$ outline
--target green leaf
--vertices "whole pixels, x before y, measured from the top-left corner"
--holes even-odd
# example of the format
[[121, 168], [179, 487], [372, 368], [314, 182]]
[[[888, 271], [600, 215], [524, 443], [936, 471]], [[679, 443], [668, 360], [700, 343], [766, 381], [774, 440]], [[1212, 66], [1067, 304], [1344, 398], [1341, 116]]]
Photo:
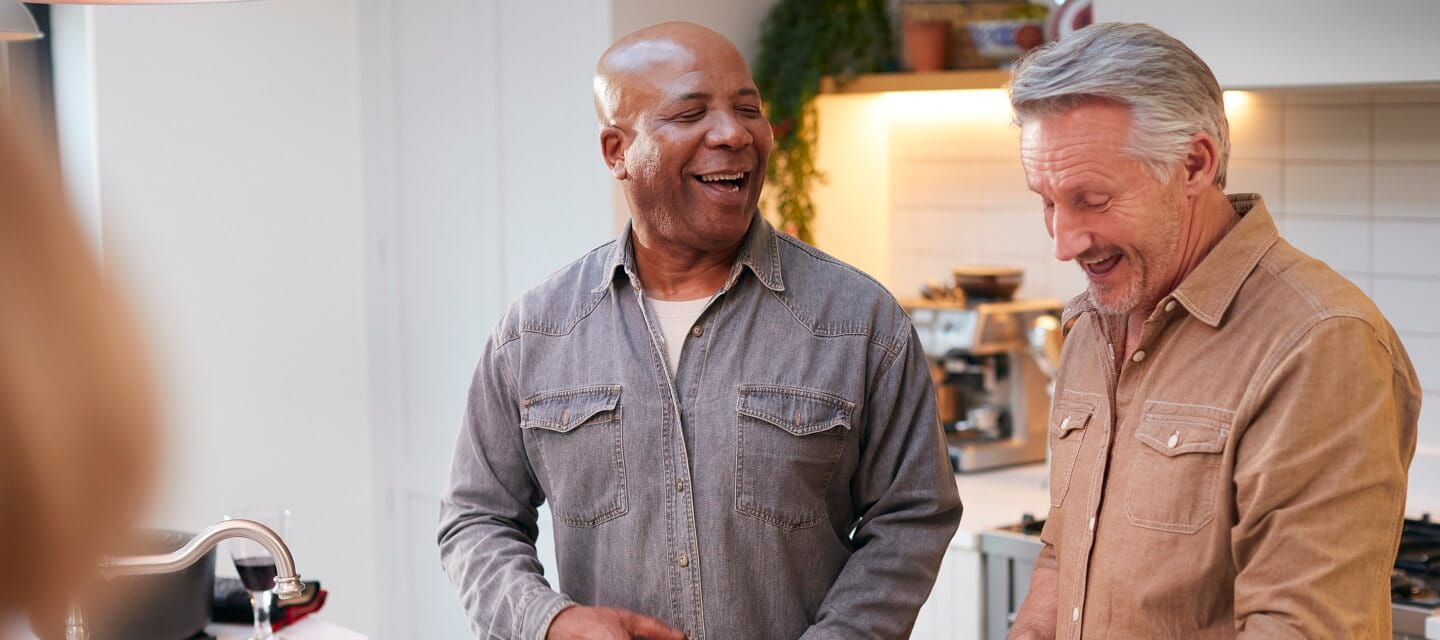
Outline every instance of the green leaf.
[[896, 59], [895, 44], [887, 3], [883, 0], [781, 0], [771, 9], [762, 26], [761, 49], [755, 70], [755, 81], [766, 103], [767, 115], [777, 134], [769, 167], [767, 196], [780, 218], [780, 226], [806, 242], [812, 242], [811, 225], [816, 212], [810, 194], [811, 187], [825, 178], [814, 165], [819, 122], [814, 103], [824, 77], [833, 76], [842, 79], [893, 67]]

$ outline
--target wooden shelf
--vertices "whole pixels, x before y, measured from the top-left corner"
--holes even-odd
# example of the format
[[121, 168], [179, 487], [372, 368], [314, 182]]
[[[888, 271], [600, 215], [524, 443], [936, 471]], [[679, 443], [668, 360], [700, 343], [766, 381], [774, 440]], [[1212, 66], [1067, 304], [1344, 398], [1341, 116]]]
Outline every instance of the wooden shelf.
[[839, 87], [833, 77], [827, 77], [822, 81], [821, 94], [849, 94], [900, 91], [922, 91], [988, 89], [1000, 89], [1010, 80], [1009, 70], [991, 69], [915, 73], [905, 72], [858, 75]]

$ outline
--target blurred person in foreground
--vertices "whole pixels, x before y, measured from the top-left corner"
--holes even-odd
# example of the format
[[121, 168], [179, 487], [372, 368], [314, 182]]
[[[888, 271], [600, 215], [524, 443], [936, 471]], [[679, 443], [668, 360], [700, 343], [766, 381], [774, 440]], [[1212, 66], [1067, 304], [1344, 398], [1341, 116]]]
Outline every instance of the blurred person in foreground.
[[59, 177], [9, 113], [0, 108], [0, 577], [0, 638], [24, 628], [24, 620], [33, 615], [53, 619], [62, 615], [67, 600], [91, 586], [99, 558], [118, 544], [150, 491], [156, 444], [156, 406], [133, 319], [103, 275], [93, 253], [65, 201]]
[[1209, 68], [1183, 43], [1147, 25], [1107, 23], [1090, 26], [1028, 56], [1015, 69], [1009, 95], [1021, 128], [1020, 153], [1028, 184], [1040, 196], [1056, 259], [1076, 262], [1089, 279], [1088, 290], [1068, 303], [1061, 320], [1066, 332], [1050, 425], [1050, 511], [1029, 594], [1017, 617], [1011, 638], [1390, 638], [1389, 569], [1395, 558], [1406, 500], [1408, 467], [1415, 448], [1420, 391], [1415, 372], [1394, 330], [1361, 289], [1281, 238], [1260, 194], [1224, 192], [1230, 143], [1221, 90]]

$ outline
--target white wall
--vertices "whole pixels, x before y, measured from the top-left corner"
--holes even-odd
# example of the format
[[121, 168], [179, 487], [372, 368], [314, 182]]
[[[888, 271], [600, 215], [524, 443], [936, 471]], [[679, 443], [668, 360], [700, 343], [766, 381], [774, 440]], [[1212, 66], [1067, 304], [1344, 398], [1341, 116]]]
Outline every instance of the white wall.
[[612, 28], [612, 40], [643, 27], [660, 22], [679, 20], [695, 22], [715, 30], [733, 41], [752, 64], [758, 52], [761, 23], [776, 0], [737, 0], [729, 2], [715, 2], [711, 0], [668, 0], [662, 3], [651, 0], [611, 0]]
[[362, 6], [366, 175], [367, 257], [370, 280], [372, 403], [377, 439], [377, 489], [384, 503], [377, 529], [382, 541], [381, 578], [392, 594], [380, 638], [463, 638], [469, 634], [455, 594], [440, 568], [435, 540], [440, 492], [447, 473], [472, 371], [493, 323], [508, 301], [549, 273], [612, 236], [611, 181], [600, 160], [589, 86], [596, 55], [609, 43], [607, 9], [603, 3], [572, 3], [564, 20], [556, 19], [553, 7], [532, 3], [461, 0], [364, 0]]
[[173, 428], [166, 488], [154, 520], [193, 529], [220, 517], [229, 505], [281, 503], [296, 511], [292, 542], [301, 572], [322, 579], [333, 594], [322, 616], [381, 638], [463, 638], [469, 635], [453, 591], [439, 569], [434, 540], [438, 502], [475, 359], [503, 305], [546, 274], [613, 236], [617, 226], [615, 187], [600, 161], [589, 88], [595, 58], [619, 34], [664, 19], [696, 19], [728, 34], [752, 55], [760, 17], [772, 0], [716, 8], [710, 3], [570, 2], [562, 6], [504, 0], [314, 0], [161, 7], [57, 8], [62, 125], [71, 193], [92, 216], [110, 266], [129, 272], [160, 355]]
[[1440, 49], [1432, 30], [1440, 20], [1440, 4], [1431, 0], [1385, 0], [1381, 2], [1356, 2], [1349, 0], [1211, 0], [1204, 2], [1157, 2], [1153, 0], [1098, 0], [1093, 4], [1096, 21], [1142, 22], [1156, 26], [1190, 46], [1211, 68], [1222, 86], [1226, 89], [1440, 82]]
[[817, 215], [812, 225], [815, 244], [883, 282], [889, 282], [892, 274], [889, 198], [891, 178], [889, 152], [890, 124], [884, 101], [878, 96], [855, 94], [835, 94], [818, 97], [817, 108], [820, 114], [815, 163], [827, 172], [827, 179], [813, 185], [811, 192]]
[[64, 37], [81, 45], [62, 65], [76, 84], [60, 111], [70, 131], [93, 133], [93, 162], [71, 162], [72, 179], [88, 185], [101, 213], [106, 263], [130, 275], [159, 360], [169, 408], [170, 459], [155, 522], [192, 531], [221, 518], [229, 507], [279, 504], [294, 510], [290, 540], [301, 574], [321, 579], [332, 594], [324, 615], [359, 630], [374, 630], [378, 602], [373, 570], [374, 547], [370, 419], [368, 413], [358, 57], [359, 33], [353, 1], [308, 0], [183, 6], [55, 7], [64, 25], [82, 27]]

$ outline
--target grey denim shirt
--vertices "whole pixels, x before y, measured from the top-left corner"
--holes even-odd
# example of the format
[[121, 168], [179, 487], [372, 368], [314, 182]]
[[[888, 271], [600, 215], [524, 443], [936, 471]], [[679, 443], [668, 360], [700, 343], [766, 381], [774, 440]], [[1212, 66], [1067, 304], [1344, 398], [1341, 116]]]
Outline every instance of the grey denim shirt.
[[[442, 507], [439, 540], [442, 560], [478, 637], [542, 640], [554, 615], [572, 603], [623, 608], [659, 618], [695, 639], [824, 638], [899, 638], [907, 636], [960, 519], [961, 506], [942, 443], [929, 372], [910, 320], [883, 287], [857, 270], [773, 229], [757, 214], [729, 277], [686, 338], [678, 371], [670, 372], [659, 326], [646, 309], [631, 250], [630, 230], [554, 274], [520, 297], [499, 321], [477, 367]], [[536, 557], [537, 507], [547, 500], [553, 513], [560, 591], [551, 588]]]

